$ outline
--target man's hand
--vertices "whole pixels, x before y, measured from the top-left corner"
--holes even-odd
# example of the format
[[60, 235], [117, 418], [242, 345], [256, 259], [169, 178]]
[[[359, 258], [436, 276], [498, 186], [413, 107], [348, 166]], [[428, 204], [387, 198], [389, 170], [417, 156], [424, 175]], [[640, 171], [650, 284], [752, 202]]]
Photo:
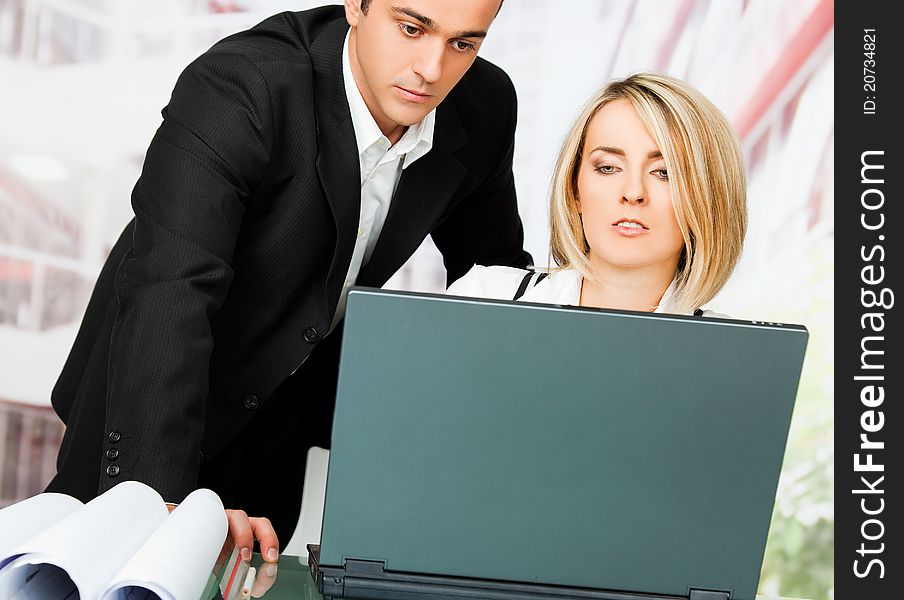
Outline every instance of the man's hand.
[[[229, 533], [234, 543], [234, 547], [239, 547], [242, 560], [249, 561], [251, 557], [251, 551], [255, 539], [259, 542], [262, 556], [266, 562], [277, 562], [279, 545], [277, 536], [269, 519], [262, 517], [249, 517], [244, 511], [226, 509], [226, 514], [229, 527]], [[179, 505], [174, 503], [166, 503], [167, 510], [171, 512]]]
[[254, 541], [258, 541], [260, 546], [261, 554], [265, 561], [274, 562], [278, 561], [279, 543], [275, 531], [269, 519], [262, 517], [249, 517], [243, 510], [231, 510], [227, 509], [226, 514], [229, 526], [229, 532], [237, 547], [240, 548], [240, 554], [243, 560], [250, 560]]

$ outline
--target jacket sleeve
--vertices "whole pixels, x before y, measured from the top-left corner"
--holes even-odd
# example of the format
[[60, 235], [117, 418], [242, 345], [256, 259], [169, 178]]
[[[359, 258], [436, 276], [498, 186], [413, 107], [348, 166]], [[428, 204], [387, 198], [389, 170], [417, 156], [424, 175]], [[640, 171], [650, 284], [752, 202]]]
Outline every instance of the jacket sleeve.
[[490, 174], [476, 191], [463, 198], [455, 209], [432, 234], [433, 241], [442, 254], [447, 272], [447, 286], [462, 276], [475, 264], [488, 265], [502, 265], [523, 268], [533, 264], [532, 257], [523, 249], [524, 233], [519, 214], [512, 166], [513, 162], [515, 129], [517, 118], [517, 98], [510, 80], [503, 74], [506, 92], [510, 100], [505, 134], [500, 153]]
[[[223, 302], [233, 276], [231, 264], [247, 200], [266, 172], [272, 145], [272, 109], [264, 77], [253, 62], [242, 55], [221, 51], [206, 53], [183, 72], [163, 113], [164, 118], [147, 152], [143, 169], [132, 195], [135, 223], [131, 246], [117, 269], [115, 282], [118, 310], [113, 328], [108, 365], [104, 457], [99, 457], [100, 493], [125, 479], [139, 480], [155, 488], [167, 501], [178, 502], [197, 485], [212, 348], [211, 320]], [[113, 463], [106, 460], [112, 451], [117, 458]]]

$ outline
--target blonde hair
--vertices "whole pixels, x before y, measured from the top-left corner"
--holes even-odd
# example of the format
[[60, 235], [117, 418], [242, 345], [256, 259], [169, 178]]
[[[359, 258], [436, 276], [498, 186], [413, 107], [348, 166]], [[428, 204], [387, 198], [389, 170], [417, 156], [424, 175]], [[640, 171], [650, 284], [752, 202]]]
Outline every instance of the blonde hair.
[[589, 123], [602, 107], [613, 100], [628, 99], [663, 154], [668, 172], [674, 212], [684, 239], [684, 247], [677, 268], [675, 289], [669, 308], [677, 312], [690, 312], [702, 306], [716, 295], [728, 280], [740, 256], [747, 225], [745, 172], [738, 137], [722, 113], [696, 89], [678, 79], [654, 73], [640, 73], [610, 83], [594, 96], [578, 116], [565, 138], [557, 160], [550, 193], [551, 255], [558, 267], [572, 267], [589, 279], [594, 280], [589, 258], [590, 249], [584, 233], [578, 206], [577, 179]]

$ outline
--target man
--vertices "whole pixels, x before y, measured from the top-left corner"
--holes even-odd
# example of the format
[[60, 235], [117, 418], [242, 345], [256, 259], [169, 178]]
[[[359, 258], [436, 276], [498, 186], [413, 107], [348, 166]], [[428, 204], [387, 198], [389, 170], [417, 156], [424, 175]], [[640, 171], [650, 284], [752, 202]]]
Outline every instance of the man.
[[282, 14], [216, 44], [182, 73], [150, 147], [132, 197], [135, 218], [115, 246], [99, 278], [74, 346], [53, 393], [52, 404], [67, 426], [58, 461], [58, 473], [48, 488], [87, 500], [126, 479], [143, 480], [174, 504], [199, 485], [216, 490], [230, 508], [230, 528], [239, 545], [249, 552], [253, 527], [265, 558], [275, 559], [278, 543], [267, 519], [247, 519], [246, 513], [270, 518], [279, 537], [286, 541], [297, 523], [307, 447], [329, 445], [344, 299], [348, 285], [382, 286], [430, 233], [444, 258], [450, 282], [464, 274], [473, 263], [527, 266], [511, 171], [515, 114], [515, 92], [503, 71], [475, 57], [502, 0], [346, 0], [345, 6]]

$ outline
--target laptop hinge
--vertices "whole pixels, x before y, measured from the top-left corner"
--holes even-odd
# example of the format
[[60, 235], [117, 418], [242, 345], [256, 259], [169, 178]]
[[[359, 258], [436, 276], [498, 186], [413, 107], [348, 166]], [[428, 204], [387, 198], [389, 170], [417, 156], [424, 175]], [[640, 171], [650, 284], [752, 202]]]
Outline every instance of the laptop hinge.
[[690, 589], [689, 600], [729, 600], [730, 592], [709, 590]]
[[355, 577], [382, 576], [385, 571], [385, 561], [377, 561], [354, 559], [346, 559], [345, 564], [345, 572], [346, 576]]

